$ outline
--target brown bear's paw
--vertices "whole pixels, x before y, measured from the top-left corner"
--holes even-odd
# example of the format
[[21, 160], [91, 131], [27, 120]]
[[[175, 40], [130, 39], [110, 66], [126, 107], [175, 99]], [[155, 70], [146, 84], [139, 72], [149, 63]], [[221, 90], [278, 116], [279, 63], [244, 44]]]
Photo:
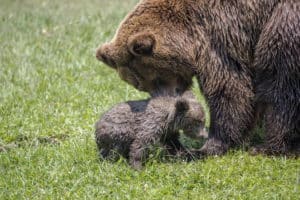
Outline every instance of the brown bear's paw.
[[258, 155], [275, 156], [285, 156], [298, 158], [300, 155], [300, 148], [293, 148], [289, 147], [275, 148], [270, 147], [264, 144], [260, 145], [258, 145], [254, 147], [251, 148], [249, 152], [252, 155]]
[[230, 146], [226, 144], [220, 140], [213, 138], [209, 138], [211, 139], [208, 139], [201, 149], [200, 148], [199, 153], [206, 156], [215, 155], [222, 155], [226, 153], [229, 147]]
[[253, 155], [260, 155], [258, 154], [270, 156], [273, 155], [287, 155], [288, 151], [287, 152], [287, 148], [284, 147], [280, 148], [273, 148], [267, 145], [263, 144], [262, 145], [258, 145], [254, 147], [253, 146], [250, 150], [250, 154]]
[[251, 155], [255, 155], [253, 156], [261, 154], [265, 154], [266, 150], [266, 149], [265, 145], [257, 145], [257, 146], [250, 148], [249, 152], [250, 154]]

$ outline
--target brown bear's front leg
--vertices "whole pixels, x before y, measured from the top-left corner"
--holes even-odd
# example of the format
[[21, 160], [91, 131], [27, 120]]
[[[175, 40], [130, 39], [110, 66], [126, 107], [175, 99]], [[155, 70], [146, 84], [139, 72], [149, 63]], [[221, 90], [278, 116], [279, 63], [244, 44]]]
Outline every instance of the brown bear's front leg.
[[211, 116], [211, 122], [208, 140], [201, 149], [200, 152], [205, 155], [220, 155], [225, 153], [229, 147], [242, 144], [245, 139], [245, 134], [250, 127], [253, 120], [253, 99], [254, 95], [252, 87], [252, 82], [250, 73], [246, 66], [241, 65], [229, 58], [226, 59], [219, 56], [215, 53], [207, 56], [209, 61], [204, 65], [205, 67], [198, 74], [198, 81], [203, 91], [202, 91], [208, 102]]
[[299, 15], [300, 11], [300, 5], [299, 1], [284, 1], [279, 3], [273, 11], [269, 20], [264, 26], [257, 44], [254, 56], [254, 66], [256, 74], [255, 79], [255, 84], [256, 98], [260, 101], [265, 102], [268, 106], [265, 112], [265, 124], [266, 136], [264, 145], [254, 149], [252, 153], [279, 154], [288, 154], [293, 145], [288, 144], [297, 142], [296, 138], [300, 136], [299, 126], [300, 104], [300, 25], [300, 19]]
[[212, 99], [208, 99], [211, 115], [211, 125], [209, 133], [209, 137], [207, 141], [201, 149], [201, 152], [206, 155], [220, 155], [226, 153], [229, 147], [242, 144], [246, 136], [245, 133], [247, 129], [250, 125], [252, 120], [252, 108], [250, 99], [246, 97], [242, 98], [235, 95], [235, 98], [228, 98], [223, 94], [219, 94]]

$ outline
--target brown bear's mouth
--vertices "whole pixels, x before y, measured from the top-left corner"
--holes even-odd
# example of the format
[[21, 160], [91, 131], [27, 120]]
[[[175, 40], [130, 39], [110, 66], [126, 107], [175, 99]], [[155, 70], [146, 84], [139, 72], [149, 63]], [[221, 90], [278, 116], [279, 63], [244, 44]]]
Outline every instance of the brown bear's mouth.
[[172, 71], [164, 69], [164, 70], [156, 68], [149, 66], [134, 65], [133, 63], [129, 63], [127, 66], [118, 67], [117, 70], [121, 78], [122, 79], [133, 86], [137, 89], [141, 91], [148, 92], [152, 96], [176, 96], [180, 95], [191, 87], [191, 80], [187, 80], [183, 77], [177, 74]]

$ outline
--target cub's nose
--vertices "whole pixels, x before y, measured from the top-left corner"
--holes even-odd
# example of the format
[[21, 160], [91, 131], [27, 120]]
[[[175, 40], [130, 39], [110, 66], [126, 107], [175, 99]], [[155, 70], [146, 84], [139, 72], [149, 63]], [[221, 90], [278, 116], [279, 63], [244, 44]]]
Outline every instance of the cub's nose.
[[110, 52], [110, 50], [108, 44], [105, 44], [101, 46], [97, 49], [96, 54], [96, 58], [100, 61], [101, 61], [109, 66], [113, 68], [116, 68], [116, 63], [113, 58]]

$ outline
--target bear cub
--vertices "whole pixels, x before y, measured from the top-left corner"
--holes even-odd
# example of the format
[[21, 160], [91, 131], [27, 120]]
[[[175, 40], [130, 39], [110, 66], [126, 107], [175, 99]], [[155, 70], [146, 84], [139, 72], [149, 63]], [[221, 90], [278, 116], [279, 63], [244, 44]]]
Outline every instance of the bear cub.
[[204, 127], [205, 123], [205, 115], [202, 107], [190, 91], [188, 91], [180, 97], [162, 96], [144, 100], [136, 101], [130, 101], [118, 104], [104, 114], [96, 124], [95, 136], [97, 145], [100, 152], [100, 156], [104, 158], [116, 159], [119, 154], [128, 159], [131, 166], [136, 169], [140, 169], [144, 160], [147, 158], [149, 148], [155, 144], [162, 144], [172, 155], [179, 151], [184, 151], [184, 148], [179, 141], [179, 131], [181, 130], [189, 137], [195, 139], [205, 137], [207, 134]]

